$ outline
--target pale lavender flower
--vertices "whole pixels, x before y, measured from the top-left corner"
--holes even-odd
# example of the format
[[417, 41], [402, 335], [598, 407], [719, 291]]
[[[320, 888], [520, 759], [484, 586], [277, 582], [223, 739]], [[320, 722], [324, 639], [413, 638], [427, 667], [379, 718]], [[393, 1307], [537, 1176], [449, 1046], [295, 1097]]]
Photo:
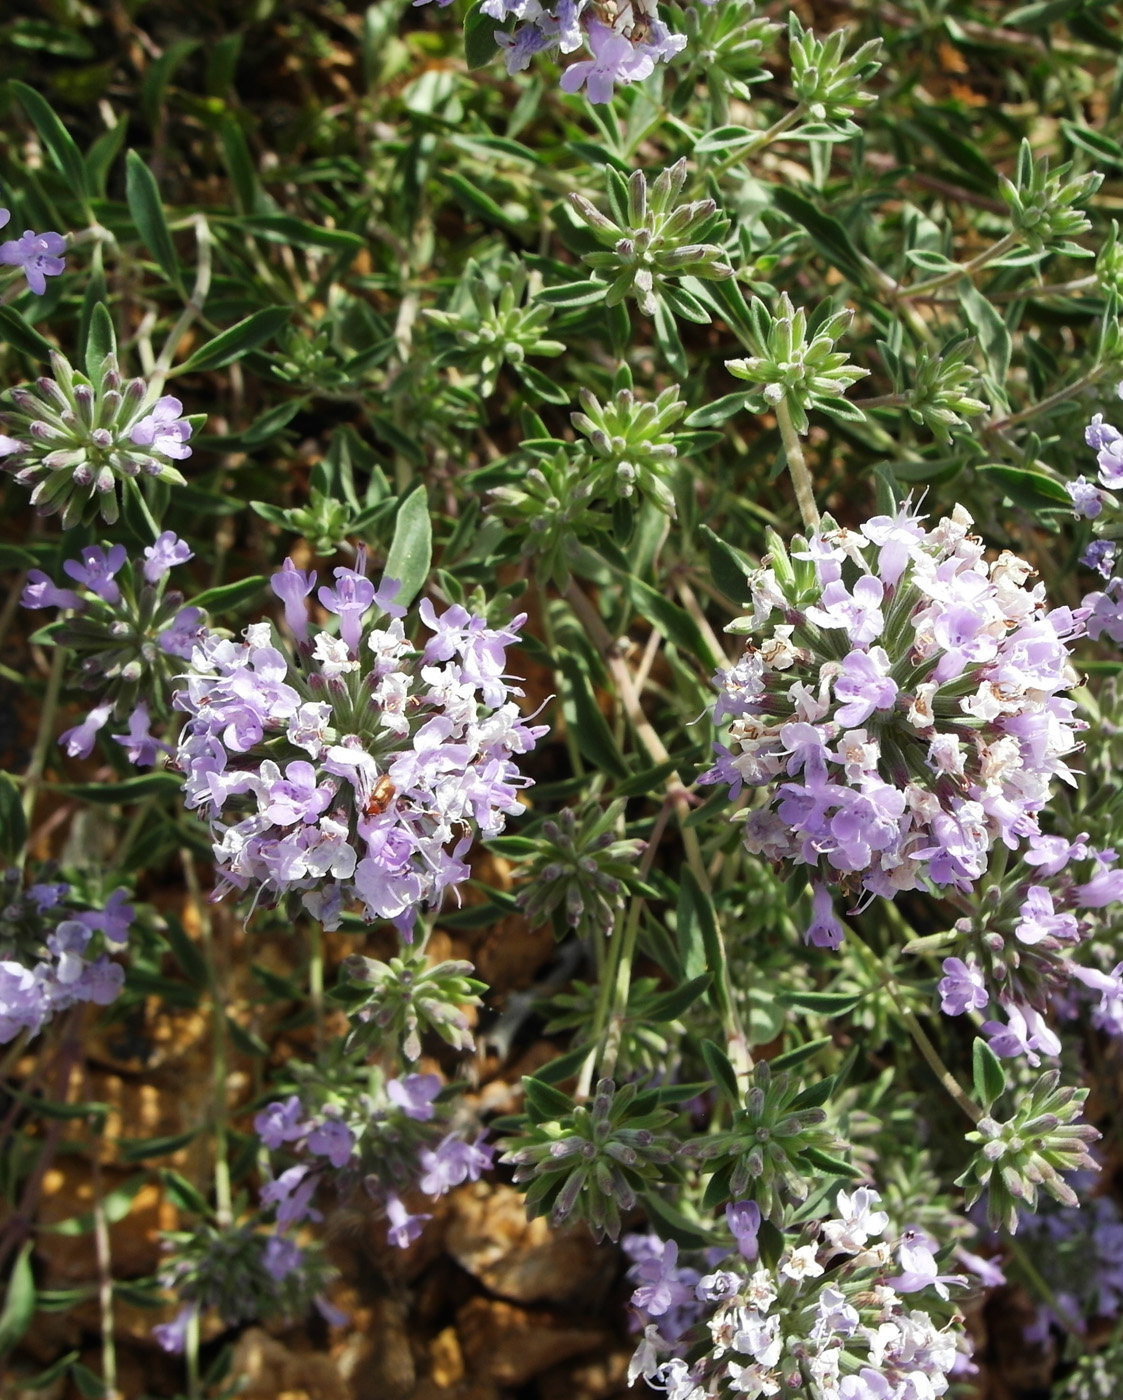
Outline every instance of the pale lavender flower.
[[388, 1224], [388, 1242], [399, 1248], [405, 1249], [420, 1236], [425, 1222], [432, 1218], [431, 1214], [411, 1214], [395, 1192], [387, 1192], [385, 1199], [385, 1207]]
[[629, 40], [595, 19], [590, 19], [587, 31], [587, 42], [594, 57], [569, 65], [561, 75], [560, 84], [564, 92], [576, 93], [585, 85], [588, 100], [595, 104], [611, 103], [616, 82], [624, 84], [646, 78], [654, 71], [655, 60], [652, 55], [637, 48]]
[[1101, 514], [1104, 502], [1104, 493], [1096, 486], [1081, 475], [1073, 481], [1065, 483], [1065, 488], [1072, 500], [1075, 513], [1088, 519], [1095, 519]]
[[144, 551], [145, 563], [143, 567], [143, 573], [147, 582], [154, 584], [166, 575], [172, 567], [186, 562], [194, 557], [194, 553], [186, 542], [180, 539], [171, 531], [163, 531], [153, 545], [147, 546]]
[[308, 633], [308, 610], [305, 600], [315, 586], [317, 574], [313, 571], [307, 573], [296, 567], [291, 558], [286, 558], [280, 571], [273, 574], [270, 579], [270, 586], [273, 592], [283, 603], [286, 623], [298, 642], [306, 641]]
[[320, 1220], [320, 1214], [311, 1207], [311, 1202], [320, 1178], [306, 1165], [297, 1165], [288, 1169], [275, 1179], [266, 1183], [260, 1192], [262, 1203], [277, 1206], [276, 1218], [279, 1226], [290, 1226], [305, 1219]]
[[300, 1267], [303, 1259], [303, 1252], [292, 1238], [276, 1232], [267, 1241], [263, 1255], [263, 1266], [276, 1283], [281, 1283], [292, 1273]]
[[98, 546], [91, 545], [82, 549], [80, 561], [68, 560], [63, 563], [63, 570], [70, 578], [86, 587], [109, 604], [117, 604], [122, 596], [114, 577], [126, 561], [126, 551], [123, 545], [114, 545], [107, 551]]
[[178, 610], [172, 621], [171, 626], [159, 632], [156, 638], [158, 646], [167, 654], [190, 660], [195, 645], [204, 632], [202, 609], [190, 606]]
[[43, 295], [46, 289], [46, 277], [58, 275], [65, 271], [66, 240], [61, 234], [51, 231], [38, 234], [30, 230], [26, 230], [20, 238], [3, 242], [0, 246], [0, 264], [23, 268], [30, 290], [37, 295]]
[[1098, 573], [1107, 581], [1113, 574], [1118, 550], [1117, 543], [1111, 540], [1099, 539], [1091, 542], [1080, 557], [1081, 564]]
[[317, 593], [320, 603], [329, 611], [338, 615], [340, 619], [340, 635], [352, 656], [357, 655], [361, 636], [363, 617], [375, 603], [376, 590], [374, 584], [360, 571], [344, 567], [334, 569], [336, 587], [322, 586]]
[[302, 1137], [310, 1125], [302, 1119], [302, 1107], [298, 1096], [293, 1095], [283, 1102], [274, 1101], [254, 1117], [254, 1130], [268, 1149], [277, 1150], [285, 1143]]
[[83, 606], [83, 600], [71, 590], [57, 587], [47, 575], [38, 569], [29, 569], [27, 576], [28, 581], [21, 597], [21, 605], [32, 610], [48, 607], [56, 607], [80, 610]]
[[187, 1333], [190, 1326], [197, 1313], [197, 1308], [193, 1303], [183, 1306], [170, 1322], [156, 1325], [152, 1329], [152, 1336], [164, 1351], [173, 1355], [182, 1355], [186, 1349]]
[[98, 731], [104, 727], [112, 713], [112, 705], [108, 703], [96, 706], [81, 723], [63, 732], [59, 739], [60, 744], [71, 758], [88, 758], [93, 749]]
[[441, 1078], [434, 1074], [411, 1074], [406, 1076], [389, 1080], [386, 1085], [386, 1093], [391, 1102], [408, 1117], [416, 1121], [430, 1121], [434, 1116], [433, 1101], [441, 1090]]
[[183, 405], [175, 396], [164, 396], [158, 399], [151, 412], [137, 421], [130, 430], [130, 440], [135, 446], [144, 447], [174, 460], [182, 460], [192, 455], [192, 449], [186, 444], [192, 433], [192, 424], [182, 417]]
[[424, 1148], [420, 1151], [418, 1159], [422, 1174], [419, 1179], [420, 1189], [428, 1195], [439, 1196], [465, 1181], [477, 1181], [482, 1171], [491, 1169], [495, 1149], [482, 1143], [482, 1135], [473, 1143], [469, 1143], [450, 1133], [444, 1137], [435, 1150]]
[[332, 1166], [338, 1169], [344, 1168], [350, 1160], [355, 1144], [355, 1137], [346, 1124], [338, 1119], [328, 1117], [316, 1124], [307, 1137], [307, 1149], [315, 1155], [327, 1157]]
[[738, 1251], [742, 1257], [750, 1261], [756, 1259], [759, 1251], [757, 1237], [761, 1221], [761, 1214], [759, 1206], [755, 1201], [745, 1200], [727, 1204], [725, 1212], [726, 1223], [734, 1237]]
[[1016, 937], [1027, 945], [1036, 945], [1047, 939], [1065, 943], [1075, 942], [1079, 936], [1077, 921], [1071, 913], [1056, 913], [1051, 892], [1046, 887], [1036, 885], [1029, 888], [1020, 909], [1020, 918], [1014, 929]]
[[150, 766], [155, 763], [160, 752], [171, 752], [169, 746], [154, 738], [150, 731], [151, 721], [147, 704], [142, 700], [137, 703], [129, 716], [127, 723], [127, 733], [112, 735], [113, 740], [124, 747], [130, 763], [139, 766]]
[[936, 987], [941, 999], [941, 1009], [946, 1014], [957, 1016], [974, 1009], [981, 1010], [989, 1004], [989, 997], [982, 970], [972, 957], [966, 962], [957, 957], [948, 957], [942, 964], [944, 976]]
[[1009, 1001], [1002, 1005], [1008, 1017], [1008, 1025], [995, 1021], [983, 1022], [982, 1029], [996, 1055], [1007, 1059], [1024, 1054], [1030, 1065], [1036, 1068], [1041, 1064], [1037, 1050], [1052, 1057], [1061, 1053], [1061, 1042], [1045, 1023], [1040, 1013], [1030, 1006], [1021, 1007]]

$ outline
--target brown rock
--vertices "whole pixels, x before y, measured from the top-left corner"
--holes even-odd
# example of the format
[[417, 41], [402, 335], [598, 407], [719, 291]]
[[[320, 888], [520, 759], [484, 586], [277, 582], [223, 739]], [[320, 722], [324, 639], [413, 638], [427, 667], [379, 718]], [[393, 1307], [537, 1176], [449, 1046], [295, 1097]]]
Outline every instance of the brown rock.
[[343, 1380], [334, 1362], [324, 1354], [294, 1351], [259, 1328], [251, 1328], [242, 1334], [235, 1347], [231, 1372], [242, 1380], [241, 1400], [338, 1400], [346, 1393]]
[[478, 1298], [471, 1300], [458, 1311], [457, 1324], [464, 1355], [470, 1371], [489, 1378], [501, 1385], [517, 1387], [574, 1356], [610, 1345], [610, 1333], [594, 1325], [564, 1321], [547, 1312], [523, 1309], [497, 1300]]
[[[627, 1373], [632, 1353], [629, 1349], [614, 1351], [604, 1355], [581, 1360], [570, 1365], [555, 1367], [539, 1378], [537, 1384], [540, 1400], [607, 1400], [625, 1396], [629, 1389]], [[641, 1400], [642, 1386], [634, 1394], [634, 1400]]]
[[519, 1303], [551, 1302], [566, 1303], [580, 1301], [583, 1307], [597, 1307], [616, 1274], [616, 1252], [599, 1247], [584, 1229], [553, 1231], [542, 1217], [528, 1222], [522, 1197], [511, 1187], [480, 1182], [455, 1193], [452, 1199], [452, 1215], [445, 1239], [445, 1248], [459, 1264], [495, 1294]]

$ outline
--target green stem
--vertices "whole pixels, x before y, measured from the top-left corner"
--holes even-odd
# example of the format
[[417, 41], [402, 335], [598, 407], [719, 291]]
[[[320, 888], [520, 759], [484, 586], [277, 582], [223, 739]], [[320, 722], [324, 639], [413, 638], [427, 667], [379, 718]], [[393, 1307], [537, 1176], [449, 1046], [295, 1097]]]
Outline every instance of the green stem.
[[[28, 841], [36, 802], [53, 736], [54, 726], [67, 659], [66, 648], [56, 645], [40, 714], [35, 745], [25, 776], [22, 800], [23, 810], [28, 829]], [[27, 855], [27, 839], [15, 860], [16, 868], [23, 870]]]
[[126, 489], [131, 491], [142, 516], [152, 533], [154, 540], [158, 539], [161, 532], [161, 527], [155, 520], [144, 497], [143, 490], [138, 479], [134, 477], [127, 477], [125, 481]]
[[188, 1400], [201, 1400], [202, 1394], [199, 1360], [200, 1332], [200, 1318], [197, 1310], [193, 1310], [188, 1321], [185, 1340], [185, 1359], [187, 1372]]
[[149, 398], [158, 397], [169, 375], [175, 354], [184, 335], [196, 318], [201, 315], [210, 289], [212, 274], [212, 240], [208, 224], [202, 214], [196, 214], [192, 220], [197, 248], [196, 279], [190, 298], [169, 334], [154, 368], [154, 374], [149, 383]]
[[769, 145], [781, 135], [801, 120], [805, 113], [804, 104], [799, 104], [796, 108], [779, 119], [771, 126], [748, 141], [738, 150], [710, 169], [710, 173], [715, 177], [719, 177], [733, 167]]
[[325, 1039], [324, 1010], [324, 974], [323, 935], [322, 928], [318, 920], [313, 920], [309, 958], [309, 990], [314, 1016], [315, 1047], [318, 1055], [323, 1051]]
[[816, 533], [820, 526], [820, 516], [815, 502], [813, 482], [803, 453], [802, 446], [785, 396], [775, 405], [775, 412], [802, 521], [809, 532]]
[[1058, 390], [1037, 403], [1009, 416], [986, 425], [985, 430], [992, 433], [997, 433], [1030, 420], [1039, 414], [1067, 401], [1084, 389], [1096, 383], [1101, 376], [1103, 368], [1098, 361], [1094, 366], [1072, 383]]
[[180, 854], [185, 880], [202, 934], [203, 950], [210, 980], [213, 1059], [213, 1083], [212, 1106], [215, 1157], [213, 1170], [217, 1221], [220, 1228], [229, 1228], [233, 1220], [231, 1183], [228, 1156], [227, 1064], [225, 1018], [226, 1001], [216, 951], [212, 922], [201, 891], [190, 851], [184, 847]]
[[899, 296], [902, 301], [927, 295], [933, 291], [956, 282], [962, 277], [972, 277], [986, 266], [1009, 251], [1020, 242], [1020, 236], [1016, 231], [1012, 231], [965, 264], [959, 265], [919, 283], [900, 289]]

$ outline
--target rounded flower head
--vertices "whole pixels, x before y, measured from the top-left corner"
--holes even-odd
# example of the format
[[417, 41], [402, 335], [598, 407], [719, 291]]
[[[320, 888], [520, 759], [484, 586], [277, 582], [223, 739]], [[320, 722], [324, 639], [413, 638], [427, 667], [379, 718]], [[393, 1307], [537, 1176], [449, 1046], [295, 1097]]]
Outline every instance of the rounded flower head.
[[463, 860], [475, 831], [495, 835], [519, 809], [518, 791], [525, 786], [512, 757], [530, 750], [544, 729], [524, 725], [504, 674], [504, 655], [522, 619], [499, 631], [457, 606], [440, 616], [424, 605], [421, 619], [436, 635], [420, 654], [406, 638], [395, 599], [399, 585], [386, 581], [377, 589], [359, 570], [336, 569], [336, 586], [319, 589], [320, 601], [338, 617], [339, 637], [324, 630], [309, 638], [306, 598], [314, 582], [290, 565], [273, 577], [273, 592], [284, 602], [286, 623], [298, 642], [292, 654], [265, 622], [248, 627], [240, 644], [208, 635], [195, 649], [175, 705], [190, 716], [181, 736], [177, 764], [186, 773], [186, 803], [209, 816], [223, 888], [249, 889], [273, 902], [293, 893], [327, 927], [337, 927], [344, 905], [359, 901], [367, 918], [393, 920], [408, 939], [417, 910], [468, 875]]
[[107, 355], [88, 377], [75, 371], [62, 355], [51, 353], [54, 378], [42, 377], [35, 384], [10, 390], [11, 408], [5, 411], [2, 425], [12, 431], [0, 434], [0, 458], [17, 481], [31, 488], [31, 501], [41, 515], [60, 514], [64, 530], [99, 516], [111, 524], [119, 518], [118, 483], [146, 474], [171, 484], [184, 484], [184, 478], [172, 462], [192, 455], [187, 442], [193, 429], [191, 421], [181, 418], [182, 404], [170, 395], [146, 405], [147, 388], [143, 380], [123, 381], [114, 354]]
[[[999, 839], [1012, 849], [1038, 833], [1037, 819], [1054, 778], [1073, 781], [1065, 759], [1076, 751], [1079, 722], [1064, 691], [1075, 682], [1066, 644], [1083, 633], [1085, 613], [1046, 608], [1042, 586], [1029, 586], [1030, 567], [1008, 552], [989, 562], [963, 508], [928, 530], [905, 506], [895, 520], [883, 516], [854, 533], [829, 525], [789, 559], [777, 539], [770, 563], [753, 581], [753, 617], [732, 629], [761, 633], [736, 665], [718, 674], [718, 717], [730, 720], [727, 739], [707, 780], [771, 788], [768, 807], [754, 808], [745, 824], [749, 850], [815, 868], [817, 890], [835, 881], [852, 897], [895, 894], [928, 883], [968, 890], [985, 870], [990, 846]], [[818, 905], [815, 942], [832, 943]]]

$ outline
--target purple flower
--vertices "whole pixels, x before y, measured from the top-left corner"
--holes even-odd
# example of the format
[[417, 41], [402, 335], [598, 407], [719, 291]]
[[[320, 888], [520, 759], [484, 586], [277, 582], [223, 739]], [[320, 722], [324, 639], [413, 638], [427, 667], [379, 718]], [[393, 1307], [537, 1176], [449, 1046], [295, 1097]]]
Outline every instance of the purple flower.
[[1117, 543], [1111, 540], [1099, 539], [1091, 542], [1081, 556], [1080, 561], [1084, 566], [1099, 573], [1106, 580], [1112, 577], [1117, 551]]
[[137, 421], [131, 428], [130, 439], [134, 445], [147, 448], [153, 452], [177, 460], [182, 460], [192, 455], [192, 450], [186, 443], [192, 432], [192, 425], [182, 417], [182, 402], [173, 396], [163, 396], [156, 403], [150, 413]]
[[196, 643], [203, 631], [201, 620], [203, 616], [202, 610], [196, 607], [189, 606], [180, 609], [173, 619], [171, 626], [158, 633], [156, 639], [158, 646], [167, 654], [190, 660]]
[[125, 748], [129, 761], [136, 766], [150, 766], [155, 763], [160, 752], [170, 752], [169, 747], [153, 737], [150, 732], [150, 718], [147, 705], [143, 700], [138, 702], [131, 713], [127, 722], [128, 730], [127, 734], [115, 734], [110, 737]]
[[884, 598], [884, 586], [881, 579], [864, 574], [855, 584], [852, 594], [841, 581], [829, 582], [823, 590], [819, 604], [807, 608], [807, 617], [821, 627], [845, 629], [853, 646], [857, 647], [869, 645], [881, 635], [884, 627], [884, 617], [881, 606]]
[[292, 1273], [300, 1267], [304, 1253], [290, 1237], [278, 1233], [270, 1236], [266, 1244], [262, 1260], [264, 1268], [277, 1283], [281, 1283]]
[[143, 574], [148, 583], [155, 584], [168, 573], [171, 567], [184, 563], [194, 557], [194, 553], [186, 542], [180, 539], [171, 531], [165, 531], [159, 535], [154, 544], [145, 548], [144, 555], [146, 561], [143, 567]]
[[1020, 908], [1020, 919], [1014, 931], [1019, 940], [1028, 945], [1036, 945], [1047, 939], [1070, 943], [1077, 940], [1079, 933], [1076, 918], [1070, 913], [1055, 913], [1051, 892], [1044, 886], [1031, 886]]
[[120, 589], [113, 579], [126, 560], [126, 551], [123, 545], [114, 545], [107, 551], [97, 546], [88, 546], [81, 551], [81, 561], [68, 560], [63, 563], [63, 571], [72, 579], [82, 584], [111, 605], [120, 601]]
[[46, 277], [58, 275], [65, 271], [65, 262], [62, 255], [66, 253], [66, 242], [64, 237], [53, 231], [37, 234], [29, 229], [18, 239], [6, 241], [0, 245], [0, 264], [21, 267], [25, 274], [30, 290], [40, 296], [46, 291]]
[[463, 1182], [478, 1180], [482, 1171], [490, 1169], [495, 1149], [483, 1144], [483, 1134], [473, 1143], [469, 1143], [449, 1133], [434, 1150], [426, 1148], [420, 1151], [418, 1159], [423, 1173], [419, 1179], [420, 1189], [428, 1195], [439, 1196]]
[[32, 971], [13, 961], [0, 961], [0, 1043], [6, 1043], [23, 1031], [37, 1032], [49, 1013], [42, 986]]
[[286, 1142], [298, 1139], [307, 1131], [309, 1124], [301, 1119], [302, 1110], [299, 1097], [293, 1095], [283, 1102], [274, 1101], [254, 1117], [254, 1130], [268, 1149], [277, 1150]]
[[319, 1182], [319, 1176], [306, 1165], [297, 1165], [287, 1170], [274, 1180], [266, 1183], [261, 1192], [261, 1199], [264, 1204], [271, 1204], [277, 1207], [277, 1223], [282, 1226], [293, 1225], [305, 1219], [317, 1220], [321, 1218], [319, 1212], [313, 1210], [310, 1203]]
[[80, 724], [64, 732], [59, 739], [59, 743], [71, 758], [88, 758], [93, 748], [98, 731], [107, 723], [112, 712], [112, 704], [105, 703], [94, 708]]
[[663, 1316], [674, 1308], [694, 1301], [694, 1287], [698, 1278], [697, 1271], [680, 1269], [677, 1262], [678, 1246], [674, 1240], [664, 1242], [659, 1240], [660, 1251], [638, 1261], [628, 1270], [628, 1277], [639, 1284], [632, 1294], [631, 1305], [653, 1317]]
[[585, 85], [588, 99], [593, 104], [606, 104], [612, 101], [614, 84], [643, 80], [654, 71], [655, 61], [652, 55], [637, 48], [627, 39], [595, 19], [589, 19], [586, 39], [594, 58], [569, 65], [561, 75], [560, 84], [565, 93], [576, 93]]
[[842, 945], [845, 929], [835, 911], [832, 897], [828, 888], [819, 882], [812, 882], [812, 920], [805, 936], [805, 941], [815, 946], [836, 949]]
[[1023, 855], [1024, 863], [1036, 868], [1040, 876], [1044, 878], [1057, 874], [1073, 861], [1086, 859], [1091, 853], [1086, 843], [1088, 832], [1079, 834], [1072, 843], [1060, 836], [1046, 835], [1034, 835], [1030, 837], [1027, 850]]
[[430, 1121], [434, 1115], [433, 1101], [441, 1090], [441, 1078], [434, 1074], [411, 1074], [406, 1076], [390, 1080], [386, 1083], [386, 1093], [391, 1102], [410, 1118], [416, 1121]]
[[317, 771], [311, 763], [303, 760], [295, 760], [287, 765], [284, 779], [277, 778], [268, 785], [267, 795], [263, 798], [262, 815], [277, 825], [290, 826], [298, 822], [314, 823], [330, 804], [335, 794], [334, 788], [326, 784], [317, 786]]
[[349, 1163], [355, 1143], [354, 1135], [346, 1125], [338, 1119], [326, 1118], [314, 1127], [307, 1140], [307, 1149], [316, 1155], [327, 1157], [333, 1167], [340, 1170]]
[[362, 573], [352, 569], [342, 567], [334, 569], [334, 575], [337, 581], [334, 589], [322, 585], [317, 594], [320, 602], [328, 611], [338, 615], [340, 619], [340, 635], [352, 656], [358, 655], [363, 620], [376, 598], [376, 588]]
[[284, 603], [285, 622], [299, 643], [306, 641], [308, 633], [308, 612], [305, 600], [315, 585], [317, 574], [313, 571], [306, 573], [297, 567], [290, 558], [286, 558], [280, 571], [274, 573], [269, 580], [273, 593]]
[[982, 971], [972, 958], [967, 963], [956, 957], [948, 957], [942, 964], [944, 976], [936, 988], [941, 998], [941, 1009], [946, 1014], [957, 1016], [973, 1009], [980, 1010], [987, 1006], [989, 999]]
[[22, 605], [29, 609], [38, 609], [48, 607], [56, 607], [80, 610], [84, 605], [83, 600], [71, 590], [57, 587], [47, 575], [38, 569], [29, 569], [27, 576], [28, 581], [21, 598]]
[[940, 1275], [934, 1254], [933, 1241], [918, 1227], [909, 1225], [904, 1232], [898, 1251], [898, 1258], [903, 1274], [886, 1281], [900, 1293], [917, 1292], [931, 1285], [943, 1300], [949, 1297], [947, 1285], [952, 1283], [966, 1287], [968, 1281], [963, 1275]]
[[172, 1321], [154, 1326], [152, 1330], [152, 1335], [162, 1349], [169, 1354], [182, 1355], [186, 1349], [187, 1333], [190, 1326], [197, 1313], [195, 1304], [188, 1304], [181, 1308]]
[[750, 1261], [757, 1258], [759, 1250], [757, 1238], [761, 1221], [761, 1214], [758, 1204], [754, 1201], [746, 1200], [727, 1204], [725, 1214], [727, 1224], [734, 1238], [738, 1250], [742, 1257]]
[[[504, 59], [508, 75], [512, 75], [528, 68], [533, 56], [550, 46], [551, 40], [537, 24], [527, 23], [518, 26], [513, 34], [501, 29], [496, 30], [494, 36], [495, 41], [505, 52]], [[425, 3], [427, 0], [413, 0], [414, 4]], [[446, 4], [452, 0], [445, 0]]]
[[1074, 480], [1065, 484], [1065, 488], [1072, 500], [1074, 513], [1088, 519], [1095, 519], [1102, 513], [1104, 498], [1103, 492], [1095, 485], [1087, 481], [1083, 475]]
[[1102, 908], [1123, 899], [1123, 867], [1109, 868], [1105, 866], [1097, 871], [1089, 881], [1076, 887], [1073, 893], [1078, 906], [1090, 908]]
[[135, 909], [128, 901], [127, 890], [118, 887], [110, 895], [106, 901], [102, 910], [92, 910], [79, 913], [76, 917], [92, 931], [101, 931], [109, 942], [120, 945], [127, 941], [129, 928], [135, 919]]
[[411, 1215], [398, 1195], [393, 1192], [388, 1192], [385, 1199], [385, 1206], [388, 1223], [388, 1242], [398, 1247], [404, 1249], [420, 1236], [425, 1222], [432, 1218], [431, 1214], [423, 1214]]
[[1012, 1003], [1003, 1003], [1009, 1021], [1008, 1025], [993, 1021], [983, 1022], [982, 1029], [987, 1036], [992, 1050], [1000, 1057], [1009, 1058], [1024, 1054], [1032, 1068], [1040, 1066], [1040, 1058], [1035, 1051], [1054, 1056], [1061, 1052], [1061, 1042], [1047, 1026], [1039, 1012], [1028, 1006], [1020, 1007]]
[[849, 727], [864, 723], [874, 712], [891, 709], [898, 695], [898, 686], [888, 675], [890, 664], [888, 656], [883, 648], [875, 646], [866, 652], [856, 650], [849, 653], [842, 663], [842, 670], [834, 685], [835, 698], [844, 702], [835, 712], [836, 722]]

